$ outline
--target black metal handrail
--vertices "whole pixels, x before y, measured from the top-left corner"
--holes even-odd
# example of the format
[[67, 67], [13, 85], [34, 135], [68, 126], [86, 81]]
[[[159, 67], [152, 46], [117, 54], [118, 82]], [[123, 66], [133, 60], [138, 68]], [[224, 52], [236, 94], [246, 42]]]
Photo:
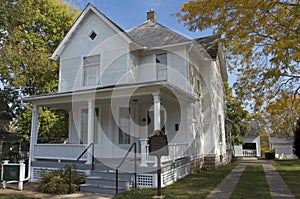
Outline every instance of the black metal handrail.
[[76, 160], [77, 161], [79, 161], [82, 157], [89, 149], [91, 146], [92, 148], [92, 170], [94, 170], [94, 164], [95, 160], [94, 155], [94, 143], [92, 143], [87, 147], [85, 149], [79, 156]]
[[134, 159], [135, 163], [134, 168], [134, 185], [135, 189], [137, 186], [137, 161], [136, 154], [137, 152], [136, 147], [136, 143], [134, 142], [128, 150], [126, 154], [119, 165], [116, 168], [116, 194], [118, 194], [118, 177], [119, 169], [122, 165], [130, 152], [134, 146]]

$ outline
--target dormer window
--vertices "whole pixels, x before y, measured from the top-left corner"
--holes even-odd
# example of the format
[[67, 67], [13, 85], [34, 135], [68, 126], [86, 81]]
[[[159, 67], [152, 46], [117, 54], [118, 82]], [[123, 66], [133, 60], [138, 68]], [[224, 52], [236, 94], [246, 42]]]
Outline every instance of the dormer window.
[[95, 55], [91, 56], [85, 57], [83, 59], [83, 86], [86, 86], [97, 85], [98, 81], [99, 74], [100, 68], [100, 55]]
[[156, 70], [157, 80], [166, 80], [167, 78], [167, 53], [163, 53], [161, 54], [156, 54]]
[[89, 36], [91, 40], [93, 40], [97, 37], [97, 33], [96, 33], [93, 31], [92, 31]]

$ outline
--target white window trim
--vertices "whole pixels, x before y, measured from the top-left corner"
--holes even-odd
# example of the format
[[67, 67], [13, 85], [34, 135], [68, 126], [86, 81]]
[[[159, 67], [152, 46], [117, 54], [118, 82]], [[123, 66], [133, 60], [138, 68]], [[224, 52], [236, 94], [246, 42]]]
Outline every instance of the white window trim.
[[[99, 84], [100, 78], [99, 80], [100, 72], [101, 56], [99, 53], [98, 55], [94, 55], [86, 56], [82, 58], [82, 86], [85, 87], [94, 86]], [[91, 67], [94, 66], [96, 67], [96, 76], [94, 81], [96, 82], [92, 84], [87, 84], [86, 81], [85, 70], [87, 67]], [[84, 64], [84, 59], [89, 57], [93, 57], [91, 56], [99, 56], [99, 58], [98, 63]]]

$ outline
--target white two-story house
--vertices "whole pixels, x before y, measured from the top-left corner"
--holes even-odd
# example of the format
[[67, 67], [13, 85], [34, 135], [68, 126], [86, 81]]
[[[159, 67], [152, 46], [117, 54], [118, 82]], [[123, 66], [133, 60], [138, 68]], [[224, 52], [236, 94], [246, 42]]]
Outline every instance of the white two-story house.
[[[225, 142], [224, 117], [224, 99], [223, 82], [227, 80], [226, 68], [221, 46], [217, 36], [194, 39], [190, 39], [157, 23], [155, 11], [151, 10], [147, 13], [147, 21], [127, 31], [122, 29], [92, 5], [88, 4], [53, 54], [51, 58], [60, 63], [59, 76], [59, 92], [45, 95], [32, 96], [24, 100], [33, 104], [30, 150], [30, 161], [31, 179], [36, 181], [39, 177], [39, 171], [43, 169], [55, 169], [74, 161], [83, 153], [77, 164], [78, 170], [84, 171], [87, 176], [87, 183], [81, 187], [82, 191], [112, 192], [101, 189], [101, 182], [93, 183], [92, 181], [100, 180], [99, 172], [106, 173], [106, 179], [115, 180], [108, 174], [114, 174], [114, 170], [121, 162], [132, 145], [136, 145], [137, 169], [137, 187], [156, 187], [156, 157], [149, 155], [148, 137], [156, 130], [161, 130], [167, 135], [169, 155], [161, 157], [162, 165], [162, 185], [164, 186], [173, 182], [194, 170], [203, 166], [216, 166], [225, 163], [226, 146]], [[68, 142], [64, 144], [41, 144], [37, 142], [38, 134], [38, 107], [47, 107], [66, 110], [69, 114]], [[134, 163], [134, 150], [131, 150], [125, 160], [123, 165], [119, 167], [121, 172], [133, 173]], [[130, 178], [125, 188], [132, 186], [132, 178]]]

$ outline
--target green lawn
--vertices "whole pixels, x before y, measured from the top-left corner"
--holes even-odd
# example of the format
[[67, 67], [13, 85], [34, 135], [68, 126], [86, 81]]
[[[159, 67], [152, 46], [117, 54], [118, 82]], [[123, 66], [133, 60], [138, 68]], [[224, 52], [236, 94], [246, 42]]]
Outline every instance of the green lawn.
[[300, 180], [300, 160], [277, 160], [275, 165], [274, 165], [276, 169], [284, 180], [288, 186], [290, 190], [295, 196], [296, 198], [300, 199], [300, 190], [299, 186]]
[[231, 199], [250, 198], [260, 199], [271, 198], [270, 195], [269, 190], [262, 165], [260, 164], [254, 165], [248, 165], [245, 169], [241, 176], [239, 181], [234, 190], [231, 196]]
[[[210, 191], [216, 187], [225, 177], [237, 164], [228, 164], [230, 165], [223, 166], [217, 169], [210, 169], [199, 172], [200, 173], [191, 174], [184, 178], [177, 181], [177, 182], [162, 189], [162, 195], [164, 195], [168, 198], [178, 198], [182, 199], [187, 198], [193, 198], [197, 199], [204, 198], [208, 195]], [[136, 199], [140, 199], [151, 198], [157, 194], [157, 189], [135, 189], [130, 191], [124, 192], [113, 197], [115, 199], [131, 198]]]

